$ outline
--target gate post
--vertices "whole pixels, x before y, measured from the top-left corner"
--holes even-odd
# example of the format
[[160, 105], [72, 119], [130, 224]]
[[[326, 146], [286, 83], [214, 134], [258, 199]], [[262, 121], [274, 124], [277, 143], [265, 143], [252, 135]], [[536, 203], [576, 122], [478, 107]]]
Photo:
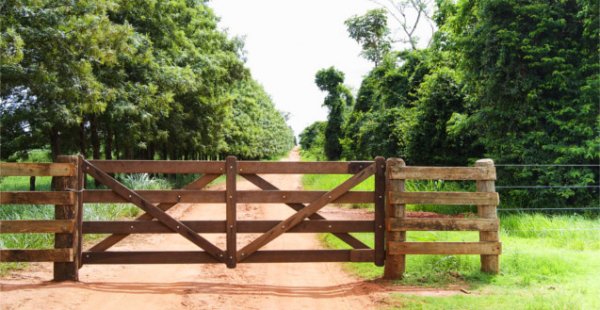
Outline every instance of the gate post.
[[57, 177], [54, 183], [54, 190], [59, 191], [71, 191], [75, 192], [73, 204], [65, 205], [55, 205], [55, 219], [66, 219], [76, 221], [72, 233], [59, 233], [55, 234], [55, 243], [54, 248], [59, 249], [68, 248], [72, 249], [73, 258], [71, 262], [55, 262], [53, 269], [53, 277], [54, 281], [63, 281], [67, 280], [78, 281], [78, 271], [81, 265], [81, 246], [82, 210], [83, 204], [82, 195], [83, 183], [82, 162], [80, 156], [58, 156], [56, 162], [74, 164], [76, 168], [76, 173], [74, 176], [62, 177]]
[[386, 177], [385, 173], [386, 165], [385, 157], [378, 156], [375, 159], [376, 170], [375, 168], [375, 186], [374, 188], [375, 222], [374, 232], [375, 266], [384, 266], [385, 258], [385, 205], [386, 183]]
[[[406, 166], [405, 162], [399, 158], [391, 158], [387, 160], [386, 169], [386, 220], [390, 220], [392, 218], [405, 218], [405, 204], [390, 204], [390, 192], [405, 192], [405, 180], [401, 179], [392, 178], [392, 172], [394, 168], [402, 167]], [[384, 279], [401, 279], [404, 275], [406, 264], [405, 255], [389, 255], [389, 246], [386, 255], [384, 271]], [[406, 241], [406, 231], [391, 231], [387, 228], [386, 233], [386, 241], [388, 245], [391, 242]]]
[[[499, 272], [499, 255], [480, 255], [481, 263], [481, 272], [496, 274]], [[496, 205], [477, 205], [478, 215], [480, 218], [491, 219], [497, 219], [497, 209]], [[486, 180], [482, 181], [478, 180], [476, 183], [476, 188], [478, 192], [495, 192], [495, 182], [492, 180]], [[481, 231], [479, 233], [480, 237], [480, 241], [485, 241], [498, 242], [499, 240], [498, 231], [485, 232]], [[475, 162], [475, 167], [487, 167], [492, 168], [494, 167], [494, 163], [492, 159], [481, 159]]]
[[237, 160], [235, 156], [228, 156], [225, 161], [226, 175], [226, 248], [227, 256], [225, 260], [228, 268], [235, 268], [237, 263], [237, 258], [236, 254], [237, 250], [237, 230], [236, 211], [237, 197], [236, 180], [238, 168], [237, 165]]

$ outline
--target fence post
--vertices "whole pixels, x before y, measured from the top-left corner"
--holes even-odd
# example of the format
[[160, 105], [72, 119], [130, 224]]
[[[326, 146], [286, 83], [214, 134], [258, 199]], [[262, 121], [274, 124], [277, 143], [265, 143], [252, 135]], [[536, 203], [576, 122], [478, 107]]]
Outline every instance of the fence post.
[[54, 247], [58, 249], [65, 248], [69, 248], [73, 250], [73, 262], [55, 262], [53, 272], [55, 281], [63, 281], [67, 280], [78, 281], [78, 271], [80, 266], [81, 248], [81, 233], [82, 201], [82, 174], [80, 156], [58, 156], [56, 161], [60, 163], [70, 163], [76, 166], [76, 173], [74, 176], [62, 177], [57, 177], [54, 190], [59, 191], [76, 191], [74, 204], [64, 205], [55, 205], [55, 219], [64, 219], [75, 220], [74, 229], [72, 233], [65, 233], [55, 234], [55, 242]]
[[225, 163], [226, 173], [226, 222], [227, 228], [226, 238], [227, 256], [225, 261], [228, 268], [235, 268], [237, 263], [237, 258], [236, 254], [237, 250], [237, 237], [236, 239], [237, 231], [236, 211], [237, 195], [236, 181], [237, 173], [237, 160], [235, 156], [228, 156]]
[[[481, 255], [481, 272], [496, 274], [499, 272], [499, 255]], [[496, 205], [477, 205], [478, 215], [480, 218], [493, 219], [497, 219], [497, 209]], [[478, 192], [495, 192], [495, 181], [491, 180], [482, 180], [480, 181], [476, 181], [476, 187]], [[487, 241], [498, 242], [499, 238], [498, 231], [492, 232], [480, 232], [480, 241]], [[475, 164], [476, 167], [494, 167], [494, 163], [492, 159], [480, 159]]]
[[[390, 204], [389, 192], [405, 192], [405, 181], [398, 179], [391, 179], [393, 169], [399, 167], [404, 167], [405, 163], [402, 159], [396, 158], [391, 158], [387, 160], [386, 169], [386, 219], [395, 218], [405, 218], [405, 204]], [[401, 279], [404, 275], [406, 264], [405, 255], [390, 255], [387, 250], [384, 271], [384, 279]], [[389, 228], [386, 233], [386, 239], [387, 243], [395, 241], [396, 242], [400, 241], [401, 242], [406, 241], [406, 232], [389, 231]]]
[[375, 221], [374, 234], [375, 264], [377, 266], [384, 266], [385, 258], [385, 210], [386, 178], [385, 174], [386, 162], [384, 157], [379, 156], [375, 158], [376, 169], [375, 170], [375, 185], [374, 189]]

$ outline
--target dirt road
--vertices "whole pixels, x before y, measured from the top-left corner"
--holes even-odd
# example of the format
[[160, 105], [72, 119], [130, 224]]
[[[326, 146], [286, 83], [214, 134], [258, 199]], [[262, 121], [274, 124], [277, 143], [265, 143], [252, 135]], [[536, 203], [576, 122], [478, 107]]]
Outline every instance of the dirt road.
[[[51, 264], [34, 265], [30, 270], [13, 274], [0, 281], [0, 308], [6, 309], [212, 309], [374, 309], [374, 296], [371, 292], [376, 285], [360, 281], [346, 274], [338, 263], [305, 263], [301, 264], [241, 264], [235, 269], [228, 269], [223, 265], [88, 265], [80, 270], [80, 283], [55, 283], [47, 281], [52, 277]], [[112, 249], [114, 250], [197, 250], [196, 246], [179, 236], [172, 234], [157, 235], [132, 235]], [[292, 214], [292, 210], [284, 205], [238, 204], [238, 219], [283, 219]], [[180, 205], [169, 212], [179, 218], [189, 220], [225, 219], [224, 204], [211, 205]], [[314, 234], [286, 234], [268, 245], [265, 249], [317, 249], [322, 247]], [[282, 189], [301, 189], [300, 175], [272, 175], [265, 178]], [[207, 238], [224, 249], [224, 236], [208, 233]], [[245, 234], [238, 237], [238, 248], [249, 242], [253, 236]], [[255, 189], [249, 182], [239, 180], [238, 189]], [[286, 160], [299, 160], [298, 151], [293, 151]]]

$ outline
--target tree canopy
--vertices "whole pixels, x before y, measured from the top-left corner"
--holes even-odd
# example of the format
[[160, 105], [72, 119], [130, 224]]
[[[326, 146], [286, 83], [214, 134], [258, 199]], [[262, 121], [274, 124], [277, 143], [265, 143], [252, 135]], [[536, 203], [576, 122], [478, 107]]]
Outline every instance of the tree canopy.
[[293, 135], [283, 115], [275, 109], [271, 99], [251, 76], [242, 59], [243, 41], [231, 38], [217, 28], [218, 19], [204, 1], [122, 1], [118, 0], [78, 1], [74, 4], [51, 1], [9, 1], [0, 8], [4, 30], [2, 34], [1, 95], [3, 103], [1, 113], [3, 146], [0, 155], [4, 160], [34, 147], [50, 147], [53, 156], [76, 152], [96, 158], [195, 159], [215, 158], [227, 154], [237, 155], [243, 158], [269, 158], [285, 152], [293, 144]]

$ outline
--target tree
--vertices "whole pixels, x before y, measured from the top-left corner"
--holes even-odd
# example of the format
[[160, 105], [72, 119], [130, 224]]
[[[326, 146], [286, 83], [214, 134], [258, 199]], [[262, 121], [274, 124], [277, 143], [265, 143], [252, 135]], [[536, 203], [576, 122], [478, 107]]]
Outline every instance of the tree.
[[388, 39], [389, 30], [387, 26], [387, 18], [385, 10], [379, 9], [368, 11], [364, 16], [354, 16], [346, 20], [345, 23], [350, 37], [357, 41], [362, 47], [361, 55], [367, 59], [374, 62], [376, 66], [378, 65], [383, 58], [391, 49], [391, 44], [389, 38]]
[[[534, 164], [597, 164], [600, 159], [598, 151], [600, 144], [598, 137], [600, 85], [598, 54], [599, 47], [598, 24], [598, 3], [574, 0], [558, 2], [535, 0], [525, 2], [512, 0], [482, 1], [460, 1], [453, 10], [457, 13], [449, 19], [448, 29], [458, 53], [470, 98], [475, 110], [469, 121], [479, 133], [487, 154], [499, 163]], [[517, 169], [503, 169], [499, 171], [499, 180], [511, 185], [585, 185], [598, 183], [598, 169], [558, 166], [554, 167], [529, 167]], [[560, 188], [534, 192], [510, 191], [504, 198], [507, 203], [543, 206], [548, 205], [583, 206], [597, 203], [598, 190]]]
[[427, 47], [431, 44], [435, 30], [435, 25], [432, 18], [433, 5], [432, 0], [401, 0], [397, 1], [391, 0], [386, 1], [380, 0], [372, 0], [373, 2], [378, 4], [383, 7], [388, 14], [400, 25], [400, 31], [396, 31], [392, 36], [396, 42], [407, 44], [409, 44], [412, 50], [417, 50], [417, 45], [420, 39], [417, 34], [417, 31], [423, 22], [426, 24], [430, 30], [431, 34]]
[[325, 154], [329, 160], [335, 160], [339, 159], [342, 153], [342, 148], [340, 143], [340, 139], [342, 135], [342, 125], [344, 121], [344, 112], [346, 107], [354, 105], [353, 98], [349, 90], [343, 85], [344, 77], [343, 72], [337, 70], [333, 67], [319, 70], [316, 75], [315, 82], [319, 89], [328, 93], [324, 101], [323, 105], [329, 109], [327, 125], [325, 131]]

